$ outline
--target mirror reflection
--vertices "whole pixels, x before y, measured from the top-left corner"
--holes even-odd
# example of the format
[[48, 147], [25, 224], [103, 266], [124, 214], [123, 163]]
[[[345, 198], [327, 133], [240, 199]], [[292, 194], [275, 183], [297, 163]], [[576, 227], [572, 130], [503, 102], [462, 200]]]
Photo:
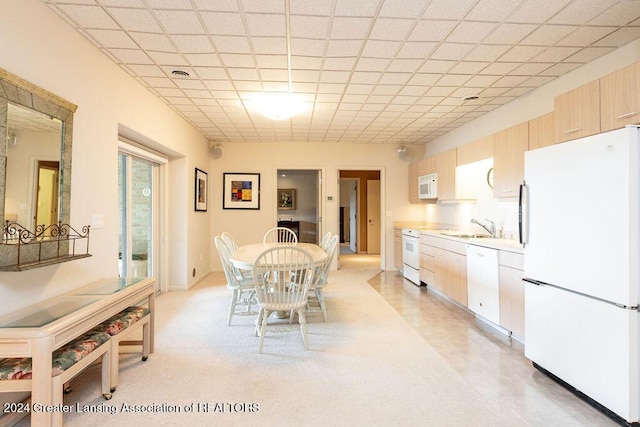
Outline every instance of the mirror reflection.
[[63, 125], [60, 120], [22, 106], [8, 103], [6, 149], [7, 157], [5, 185], [5, 200], [4, 219], [21, 224], [28, 229], [35, 230], [37, 225], [48, 225], [57, 223], [60, 219], [60, 181], [61, 149], [63, 142]]

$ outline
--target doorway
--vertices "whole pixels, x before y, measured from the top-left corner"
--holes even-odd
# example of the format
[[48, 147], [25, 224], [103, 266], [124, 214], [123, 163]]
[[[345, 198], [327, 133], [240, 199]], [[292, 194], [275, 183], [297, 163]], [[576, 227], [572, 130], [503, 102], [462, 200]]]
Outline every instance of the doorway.
[[322, 170], [316, 169], [277, 169], [277, 175], [277, 225], [289, 228], [295, 231], [300, 243], [319, 243], [322, 237], [322, 205], [321, 201], [322, 193]]
[[380, 255], [382, 243], [381, 203], [381, 170], [339, 170], [340, 186], [340, 215], [339, 222], [340, 232], [344, 237], [341, 241], [339, 255]]
[[36, 199], [34, 204], [35, 208], [34, 219], [35, 223], [33, 229], [39, 224], [47, 227], [53, 224], [57, 224], [59, 219], [59, 161], [53, 161], [37, 160], [37, 175], [36, 180], [37, 184]]
[[149, 153], [147, 157], [143, 150], [136, 147], [131, 150], [127, 150], [127, 144], [120, 141], [118, 159], [119, 219], [119, 271], [120, 277], [156, 277], [156, 291], [162, 289], [162, 278], [160, 264], [162, 258], [160, 250], [161, 194], [161, 174], [162, 158]]

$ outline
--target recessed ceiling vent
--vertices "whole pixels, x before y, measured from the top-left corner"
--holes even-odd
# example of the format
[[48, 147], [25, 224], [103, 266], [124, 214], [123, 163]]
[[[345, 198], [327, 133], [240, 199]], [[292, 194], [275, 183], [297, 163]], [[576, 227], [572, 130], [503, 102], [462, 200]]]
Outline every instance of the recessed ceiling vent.
[[170, 73], [173, 75], [179, 77], [188, 77], [191, 75], [187, 72], [182, 70], [174, 70]]
[[462, 102], [465, 103], [475, 101], [479, 99], [479, 96], [475, 95], [467, 95], [462, 98]]

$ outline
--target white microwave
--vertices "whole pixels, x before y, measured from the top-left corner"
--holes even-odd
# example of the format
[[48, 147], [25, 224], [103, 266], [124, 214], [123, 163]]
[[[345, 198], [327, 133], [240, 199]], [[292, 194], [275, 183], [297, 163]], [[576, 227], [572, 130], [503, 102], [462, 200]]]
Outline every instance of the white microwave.
[[433, 173], [426, 175], [420, 176], [418, 179], [418, 187], [419, 199], [425, 200], [428, 199], [437, 199], [437, 173]]

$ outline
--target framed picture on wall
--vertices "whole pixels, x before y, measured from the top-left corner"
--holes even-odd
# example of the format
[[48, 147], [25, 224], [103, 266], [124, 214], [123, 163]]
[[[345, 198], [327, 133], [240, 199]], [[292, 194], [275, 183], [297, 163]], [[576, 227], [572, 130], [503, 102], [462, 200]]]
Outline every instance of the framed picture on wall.
[[249, 209], [260, 210], [260, 173], [223, 173], [223, 209]]
[[195, 204], [195, 211], [207, 211], [208, 193], [208, 177], [207, 173], [197, 168], [195, 170], [195, 194], [194, 198]]
[[277, 192], [278, 201], [277, 199], [278, 210], [296, 210], [296, 189], [278, 189]]

